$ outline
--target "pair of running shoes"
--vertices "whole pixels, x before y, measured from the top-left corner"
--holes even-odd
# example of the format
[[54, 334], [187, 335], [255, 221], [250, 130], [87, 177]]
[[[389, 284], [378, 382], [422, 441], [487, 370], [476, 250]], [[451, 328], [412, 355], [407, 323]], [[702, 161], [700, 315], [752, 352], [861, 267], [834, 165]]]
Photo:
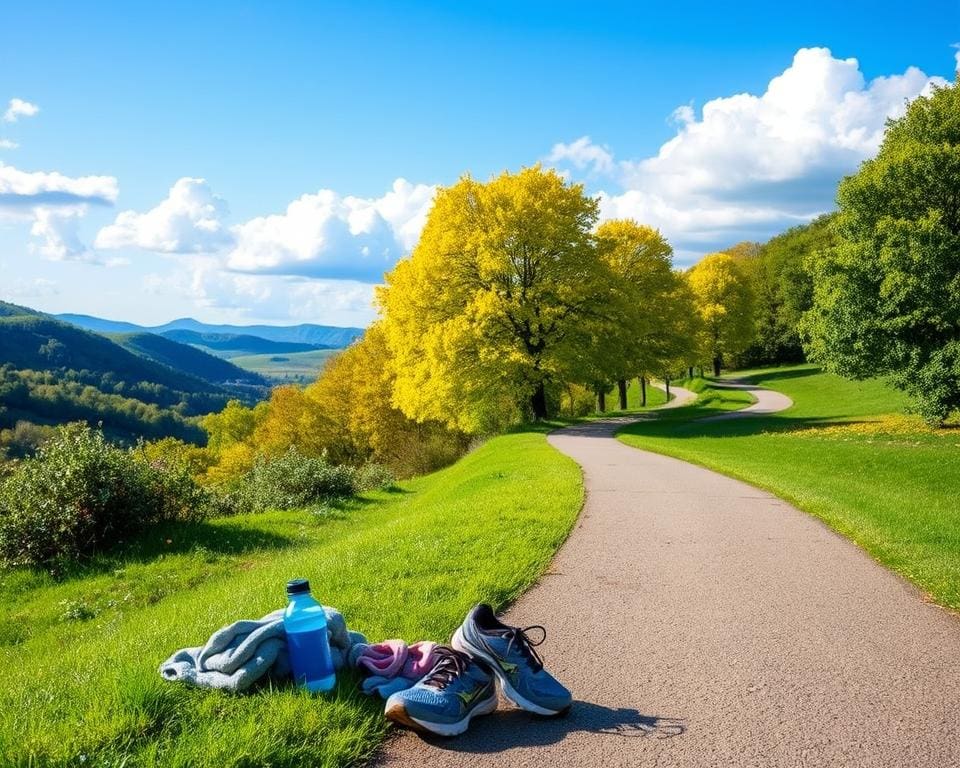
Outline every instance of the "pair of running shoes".
[[[412, 687], [392, 694], [385, 704], [385, 716], [396, 723], [418, 731], [452, 737], [466, 731], [473, 717], [492, 713], [498, 705], [498, 691], [520, 708], [541, 716], [564, 715], [572, 705], [572, 694], [548, 672], [535, 648], [545, 640], [546, 632], [542, 626], [512, 627], [499, 621], [490, 605], [480, 604], [471, 610], [452, 638], [450, 646], [441, 646], [435, 651], [437, 659], [431, 671]], [[535, 631], [542, 633], [535, 641], [527, 634]]]

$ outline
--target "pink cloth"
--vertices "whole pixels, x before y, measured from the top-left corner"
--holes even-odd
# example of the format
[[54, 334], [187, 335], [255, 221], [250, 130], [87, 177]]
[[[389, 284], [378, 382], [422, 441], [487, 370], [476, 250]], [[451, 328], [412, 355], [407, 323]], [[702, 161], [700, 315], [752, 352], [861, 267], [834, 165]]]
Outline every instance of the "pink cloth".
[[429, 641], [421, 641], [408, 645], [402, 640], [394, 639], [366, 646], [355, 660], [355, 665], [359, 668], [365, 668], [369, 674], [385, 678], [403, 677], [416, 680], [424, 676], [433, 667], [436, 643]]

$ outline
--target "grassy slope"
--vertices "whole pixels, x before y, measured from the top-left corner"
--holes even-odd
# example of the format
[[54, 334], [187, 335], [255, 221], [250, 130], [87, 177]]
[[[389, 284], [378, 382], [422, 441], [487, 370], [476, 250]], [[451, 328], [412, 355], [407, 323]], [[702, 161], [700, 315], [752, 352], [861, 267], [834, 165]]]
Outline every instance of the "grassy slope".
[[[258, 766], [346, 765], [369, 756], [385, 732], [381, 703], [356, 694], [356, 681], [344, 675], [333, 700], [319, 701], [286, 687], [239, 696], [190, 689], [161, 681], [156, 667], [175, 648], [202, 643], [214, 628], [237, 618], [259, 616], [283, 604], [283, 583], [293, 576], [309, 577], [319, 598], [344, 612], [350, 626], [377, 640], [389, 637], [447, 639], [470, 605], [482, 599], [501, 606], [519, 595], [545, 568], [570, 529], [580, 507], [582, 490], [578, 466], [549, 447], [541, 433], [523, 432], [494, 438], [450, 468], [320, 514], [307, 511], [218, 519], [198, 528], [155, 531], [123, 559], [101, 561], [61, 583], [31, 572], [15, 571], [0, 578], [0, 663], [6, 672], [0, 683], [0, 763], [7, 765], [76, 765], [82, 758], [91, 765]], [[530, 494], [530, 488], [549, 488], [549, 494]]]
[[918, 421], [900, 415], [907, 404], [905, 398], [879, 381], [850, 382], [806, 366], [755, 373], [750, 380], [788, 394], [796, 405], [776, 415], [702, 425], [690, 421], [702, 408], [682, 409], [660, 420], [628, 427], [619, 437], [628, 444], [672, 455], [730, 474], [771, 491], [816, 516], [866, 549], [872, 556], [915, 582], [941, 604], [960, 609], [960, 517], [955, 506], [960, 490], [960, 434], [956, 430], [928, 431]]
[[314, 381], [330, 357], [340, 351], [333, 349], [279, 354], [244, 355], [230, 358], [230, 363], [275, 381]]

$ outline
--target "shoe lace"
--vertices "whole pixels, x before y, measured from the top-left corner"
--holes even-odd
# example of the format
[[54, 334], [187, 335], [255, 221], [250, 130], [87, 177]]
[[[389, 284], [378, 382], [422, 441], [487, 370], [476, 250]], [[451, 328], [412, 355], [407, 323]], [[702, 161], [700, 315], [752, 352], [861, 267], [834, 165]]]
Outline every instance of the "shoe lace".
[[422, 681], [423, 684], [443, 691], [451, 682], [465, 672], [469, 661], [468, 657], [452, 648], [445, 646], [440, 646], [435, 651], [438, 657], [438, 661]]
[[[512, 628], [505, 635], [509, 640], [506, 651], [504, 655], [508, 655], [511, 649], [516, 646], [535, 672], [543, 668], [544, 662], [535, 648], [545, 642], [547, 633], [543, 625], [533, 625], [523, 628]], [[528, 633], [535, 630], [543, 634], [535, 642]]]

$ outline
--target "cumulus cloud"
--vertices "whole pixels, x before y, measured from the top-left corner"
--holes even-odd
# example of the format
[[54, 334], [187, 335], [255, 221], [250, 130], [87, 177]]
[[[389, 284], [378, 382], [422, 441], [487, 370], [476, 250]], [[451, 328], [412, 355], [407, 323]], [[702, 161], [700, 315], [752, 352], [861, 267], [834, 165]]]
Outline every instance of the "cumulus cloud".
[[9, 102], [6, 110], [2, 118], [4, 122], [12, 123], [17, 122], [20, 117], [30, 117], [34, 116], [40, 111], [38, 106], [24, 100], [17, 98], [12, 98]]
[[765, 239], [780, 230], [832, 208], [837, 181], [875, 153], [881, 142], [886, 119], [903, 115], [908, 101], [944, 82], [913, 67], [900, 74], [866, 81], [855, 58], [836, 59], [827, 48], [799, 49], [789, 67], [769, 83], [761, 95], [745, 93], [713, 99], [704, 105], [699, 116], [690, 105], [681, 106], [670, 116], [678, 131], [654, 156], [638, 160], [616, 161], [606, 148], [593, 145], [587, 137], [567, 146], [567, 155], [576, 168], [577, 159], [600, 157], [610, 182], [621, 189], [599, 193], [604, 217], [629, 216], [661, 228], [674, 244], [690, 256], [743, 239]]
[[151, 210], [141, 214], [130, 210], [119, 213], [114, 223], [101, 229], [96, 237], [95, 246], [100, 249], [111, 249], [134, 247], [161, 253], [203, 253], [218, 251], [232, 242], [232, 237], [223, 222], [227, 209], [225, 200], [213, 194], [205, 179], [181, 178], [173, 186], [164, 200]]
[[33, 248], [36, 253], [51, 260], [78, 260], [103, 263], [82, 241], [79, 235], [79, 222], [91, 205], [112, 205], [118, 194], [117, 180], [113, 177], [103, 176], [69, 177], [57, 172], [26, 172], [0, 162], [0, 215], [31, 222], [31, 234], [39, 241]]
[[227, 253], [226, 264], [229, 269], [240, 272], [289, 275], [380, 282], [384, 271], [388, 269], [415, 244], [432, 203], [435, 187], [397, 179], [389, 192], [378, 198], [343, 197], [331, 190], [305, 195], [290, 203], [284, 213], [255, 218], [233, 229], [237, 244]]
[[110, 205], [114, 203], [118, 194], [118, 186], [116, 178], [108, 176], [67, 177], [57, 172], [26, 172], [0, 162], [0, 209], [19, 209], [39, 206]]
[[215, 311], [218, 316], [226, 316], [238, 322], [295, 320], [328, 324], [366, 326], [374, 317], [372, 284], [353, 281], [300, 278], [276, 275], [242, 274], [223, 270], [217, 258], [209, 256], [177, 257], [183, 267], [172, 273], [148, 275], [144, 283], [146, 291], [159, 296], [188, 297], [198, 306]]
[[0, 150], [8, 150], [17, 149], [19, 146], [17, 142], [7, 139], [0, 138]]
[[592, 142], [589, 136], [584, 136], [568, 144], [556, 142], [546, 159], [548, 163], [561, 164], [568, 163], [578, 170], [594, 173], [610, 173], [615, 167], [613, 155], [604, 147], [600, 147]]

